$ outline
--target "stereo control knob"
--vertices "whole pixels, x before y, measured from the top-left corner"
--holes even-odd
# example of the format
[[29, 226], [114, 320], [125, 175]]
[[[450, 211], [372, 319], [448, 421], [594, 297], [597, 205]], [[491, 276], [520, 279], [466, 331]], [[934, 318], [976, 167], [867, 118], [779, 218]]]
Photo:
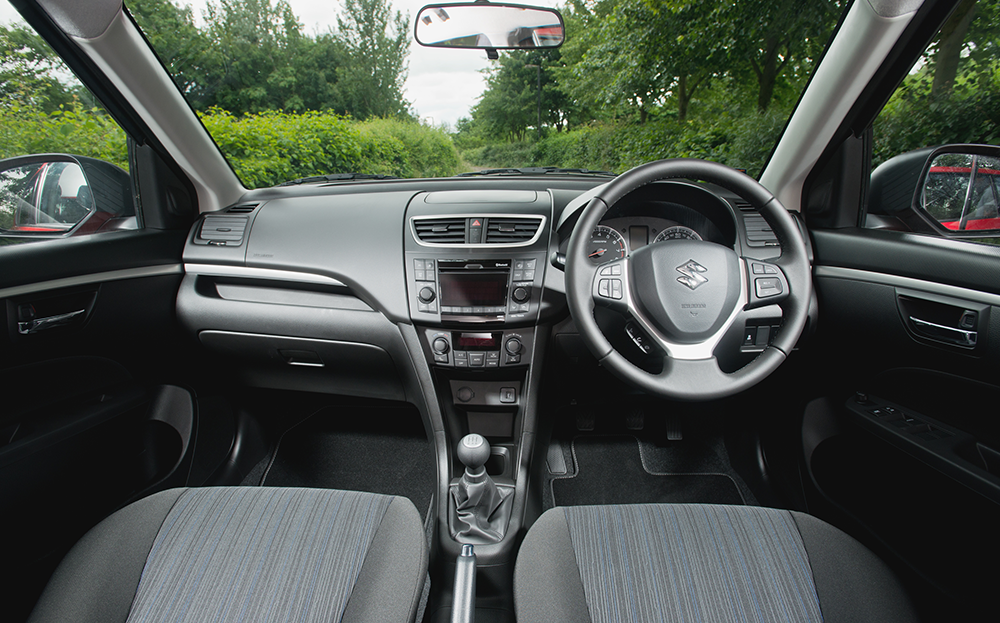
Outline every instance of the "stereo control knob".
[[440, 355], [448, 353], [450, 349], [450, 345], [446, 339], [442, 337], [438, 337], [433, 341], [432, 346], [434, 353]]
[[420, 302], [425, 303], [429, 303], [434, 301], [436, 295], [433, 289], [429, 287], [423, 287], [418, 293], [418, 298]]
[[513, 290], [512, 296], [513, 300], [518, 303], [523, 303], [529, 300], [530, 296], [529, 292], [526, 288], [522, 287], [518, 287]]
[[520, 353], [523, 347], [522, 342], [518, 338], [512, 337], [507, 340], [505, 344], [505, 348], [508, 353], [512, 355], [516, 355]]

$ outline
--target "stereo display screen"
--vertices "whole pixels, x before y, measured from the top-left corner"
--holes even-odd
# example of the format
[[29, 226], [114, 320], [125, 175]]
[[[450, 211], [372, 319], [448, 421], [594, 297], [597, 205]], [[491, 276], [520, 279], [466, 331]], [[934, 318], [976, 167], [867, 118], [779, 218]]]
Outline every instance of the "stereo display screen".
[[440, 272], [438, 276], [439, 280], [441, 305], [447, 307], [461, 307], [484, 306], [498, 307], [506, 305], [507, 285], [508, 273], [483, 273], [473, 274]]

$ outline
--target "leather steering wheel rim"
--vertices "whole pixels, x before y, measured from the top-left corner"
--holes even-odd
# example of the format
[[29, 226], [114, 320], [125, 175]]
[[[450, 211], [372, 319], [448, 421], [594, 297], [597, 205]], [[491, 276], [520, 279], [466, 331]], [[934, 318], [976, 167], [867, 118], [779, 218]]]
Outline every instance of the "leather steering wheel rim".
[[[583, 210], [571, 236], [566, 262], [566, 289], [570, 312], [585, 343], [601, 364], [626, 381], [652, 394], [679, 400], [709, 400], [736, 394], [760, 382], [776, 369], [792, 350], [805, 326], [812, 294], [811, 269], [803, 234], [795, 220], [774, 196], [751, 177], [724, 165], [696, 159], [670, 159], [645, 164], [625, 172], [602, 189]], [[733, 373], [722, 372], [714, 355], [703, 359], [679, 359], [665, 354], [663, 373], [652, 374], [634, 365], [613, 347], [603, 334], [594, 317], [595, 297], [595, 277], [599, 268], [587, 260], [586, 247], [591, 233], [610, 208], [635, 189], [654, 182], [669, 179], [688, 179], [703, 180], [730, 190], [749, 202], [772, 228], [781, 246], [781, 257], [768, 261], [782, 274], [788, 290], [778, 303], [782, 310], [782, 325], [777, 337], [752, 361]], [[736, 319], [749, 302], [746, 288], [737, 304]], [[749, 258], [742, 256], [740, 269], [747, 273]], [[744, 277], [752, 284], [753, 275]], [[629, 288], [636, 285], [628, 280]]]

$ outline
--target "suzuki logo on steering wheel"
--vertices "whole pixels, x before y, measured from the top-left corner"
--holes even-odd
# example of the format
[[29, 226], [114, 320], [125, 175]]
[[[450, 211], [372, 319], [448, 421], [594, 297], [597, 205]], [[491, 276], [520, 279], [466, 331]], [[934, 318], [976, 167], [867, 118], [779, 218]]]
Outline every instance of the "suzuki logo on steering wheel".
[[701, 274], [709, 270], [692, 259], [679, 266], [675, 269], [683, 275], [676, 280], [694, 291], [709, 280]]

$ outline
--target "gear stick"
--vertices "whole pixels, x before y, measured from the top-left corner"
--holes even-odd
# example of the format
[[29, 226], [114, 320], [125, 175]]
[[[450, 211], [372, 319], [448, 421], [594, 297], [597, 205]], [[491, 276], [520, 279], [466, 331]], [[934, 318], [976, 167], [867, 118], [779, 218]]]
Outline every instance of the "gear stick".
[[512, 489], [508, 487], [499, 488], [486, 471], [484, 466], [490, 455], [490, 446], [485, 438], [477, 434], [469, 434], [462, 438], [455, 453], [466, 468], [458, 484], [453, 486], [451, 493], [454, 504], [453, 524], [454, 536], [462, 542], [483, 543], [494, 543], [502, 540], [510, 517], [511, 497]]

